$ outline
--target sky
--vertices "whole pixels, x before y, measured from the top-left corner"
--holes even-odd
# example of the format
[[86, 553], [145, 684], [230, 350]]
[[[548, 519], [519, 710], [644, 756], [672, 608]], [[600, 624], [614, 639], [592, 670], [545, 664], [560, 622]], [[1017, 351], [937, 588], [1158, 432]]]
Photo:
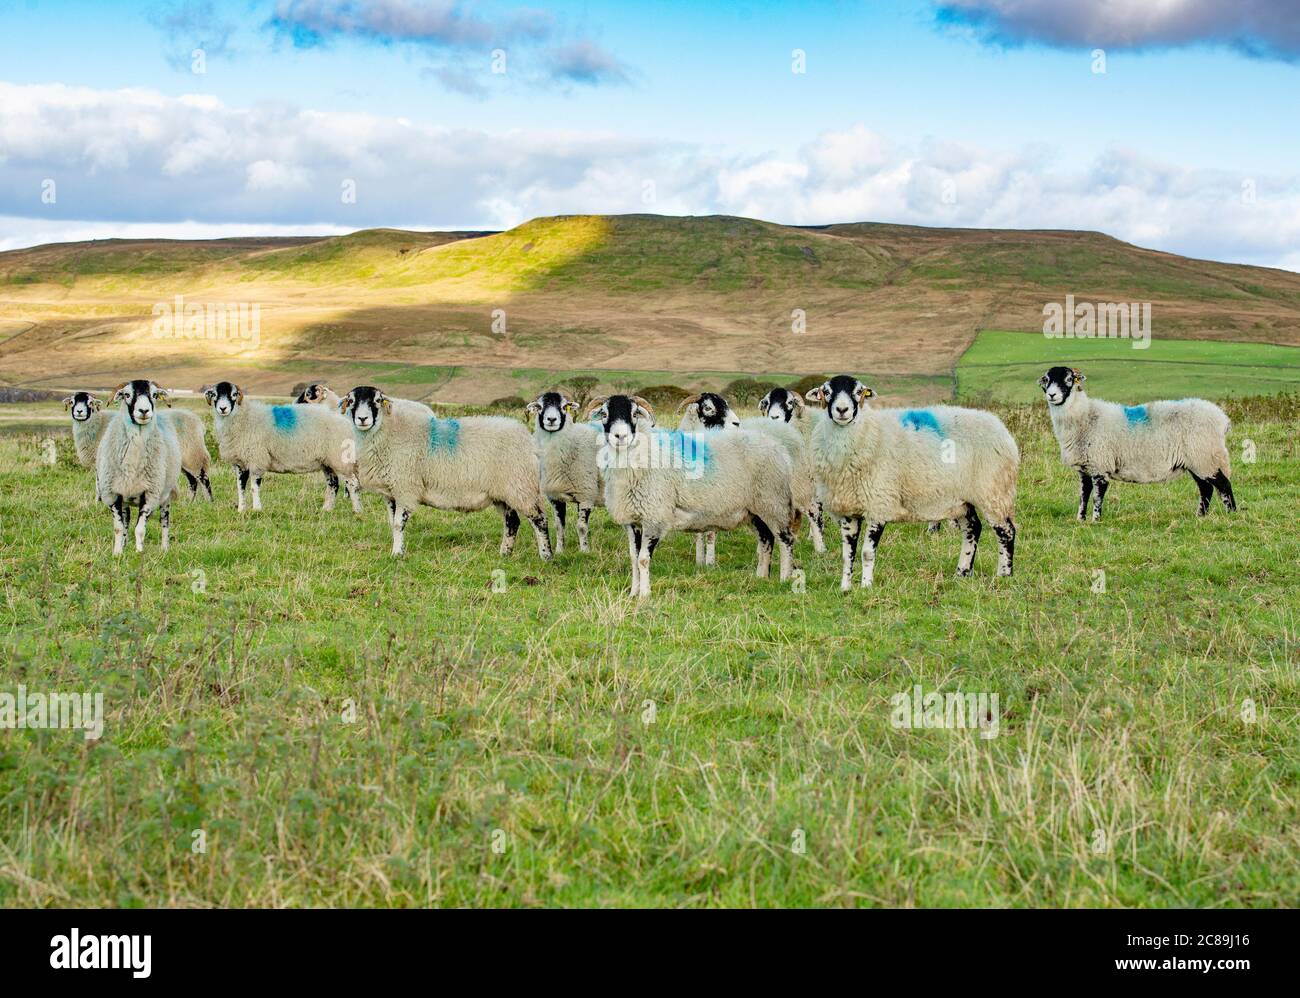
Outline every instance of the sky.
[[425, 229], [501, 229], [540, 215], [588, 213], [736, 214], [796, 225], [872, 220], [951, 226], [1093, 229], [1152, 248], [1198, 257], [1300, 270], [1300, 0], [763, 0], [745, 3], [398, 0], [165, 0], [139, 3], [0, 0], [0, 250], [89, 237], [340, 233], [373, 226]]

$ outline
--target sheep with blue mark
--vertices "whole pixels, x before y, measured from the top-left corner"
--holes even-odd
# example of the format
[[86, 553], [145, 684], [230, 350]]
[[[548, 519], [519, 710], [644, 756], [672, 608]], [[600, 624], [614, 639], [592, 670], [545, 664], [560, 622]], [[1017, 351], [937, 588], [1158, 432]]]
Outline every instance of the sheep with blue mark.
[[957, 519], [963, 530], [963, 542], [956, 574], [970, 576], [982, 527], [979, 512], [989, 518], [999, 542], [998, 575], [1012, 575], [1016, 529], [1013, 519], [1019, 461], [1018, 446], [999, 418], [984, 411], [940, 405], [922, 410], [872, 409], [864, 403], [876, 393], [851, 375], [838, 375], [806, 394], [809, 401], [826, 405], [826, 419], [818, 421], [811, 437], [815, 468], [826, 506], [840, 521], [842, 541], [841, 591], [850, 591], [859, 542], [863, 540], [861, 586], [873, 584], [876, 548], [888, 522]]
[[148, 518], [155, 512], [159, 513], [162, 550], [168, 550], [170, 529], [170, 504], [175, 495], [181, 471], [181, 448], [172, 422], [160, 418], [156, 403], [166, 400], [166, 391], [148, 380], [140, 379], [125, 383], [114, 392], [113, 401], [120, 403], [118, 412], [105, 429], [96, 452], [96, 492], [98, 500], [108, 507], [113, 519], [114, 534], [113, 555], [122, 553], [133, 506], [139, 506], [139, 516], [135, 532], [135, 549], [142, 552]]
[[405, 549], [404, 531], [411, 512], [420, 505], [469, 513], [494, 505], [504, 519], [500, 554], [511, 554], [522, 517], [534, 528], [540, 558], [547, 561], [552, 557], [537, 457], [530, 432], [519, 420], [487, 415], [443, 420], [421, 403], [391, 398], [374, 386], [358, 386], [342, 399], [339, 407], [350, 419], [356, 442], [357, 469], [362, 486], [388, 498], [393, 556], [401, 556]]
[[1086, 377], [1076, 369], [1059, 365], [1048, 370], [1038, 381], [1049, 407], [1049, 413], [1063, 462], [1080, 473], [1080, 490], [1077, 519], [1085, 520], [1091, 495], [1093, 522], [1101, 519], [1104, 498], [1111, 480], [1133, 483], [1168, 482], [1185, 471], [1195, 480], [1199, 494], [1197, 516], [1205, 516], [1216, 491], [1228, 512], [1236, 509], [1226, 437], [1232, 424], [1220, 407], [1201, 399], [1165, 400], [1129, 407], [1089, 397], [1082, 387]]
[[[740, 427], [741, 418], [725, 397], [714, 392], [702, 392], [685, 398], [678, 404], [679, 422], [677, 428], [684, 432], [698, 432]], [[695, 535], [697, 565], [712, 566], [716, 564], [716, 531], [706, 531]]]
[[355, 445], [350, 424], [340, 414], [317, 405], [270, 405], [245, 397], [241, 389], [229, 381], [204, 386], [202, 391], [214, 414], [214, 432], [221, 459], [235, 466], [238, 512], [245, 512], [245, 489], [251, 485], [251, 509], [261, 511], [260, 484], [266, 473], [306, 474], [323, 471], [328, 485], [322, 510], [333, 510], [341, 478], [355, 513], [361, 513], [355, 462]]
[[782, 447], [769, 436], [738, 428], [715, 433], [693, 433], [655, 429], [651, 405], [636, 396], [612, 395], [592, 402], [588, 415], [602, 423], [606, 445], [603, 451], [606, 508], [612, 520], [627, 529], [631, 567], [631, 595], [644, 598], [650, 595], [650, 565], [657, 543], [672, 530], [692, 531], [728, 530], [750, 521], [760, 538], [760, 556], [756, 571], [759, 577], [769, 576], [773, 542], [780, 544], [780, 579], [787, 580], [793, 570], [792, 548], [797, 517], [790, 489], [791, 460]]
[[568, 503], [577, 505], [577, 532], [580, 553], [589, 551], [589, 520], [593, 508], [604, 505], [604, 484], [598, 459], [603, 442], [603, 433], [597, 424], [577, 422], [579, 406], [559, 391], [547, 391], [525, 406], [525, 413], [534, 420], [533, 440], [538, 457], [541, 488], [556, 513], [557, 526], [554, 552], [561, 553], [564, 547]]

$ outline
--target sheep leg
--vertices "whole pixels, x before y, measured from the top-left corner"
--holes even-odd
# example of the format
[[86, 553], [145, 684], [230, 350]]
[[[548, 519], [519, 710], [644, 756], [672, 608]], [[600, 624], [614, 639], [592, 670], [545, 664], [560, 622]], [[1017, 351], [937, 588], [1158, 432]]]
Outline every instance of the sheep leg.
[[197, 498], [198, 479], [188, 471], [182, 469], [182, 473], [186, 479], [189, 487], [189, 491], [190, 499], [193, 500]]
[[862, 545], [862, 565], [860, 586], [864, 588], [870, 587], [873, 583], [876, 551], [886, 523], [880, 522], [869, 522], [865, 536], [865, 541]]
[[1214, 494], [1214, 487], [1209, 480], [1201, 478], [1193, 473], [1189, 471], [1189, 475], [1193, 478], [1198, 488], [1199, 494], [1199, 501], [1197, 511], [1197, 517], [1204, 517], [1207, 513]]
[[853, 569], [856, 560], [862, 520], [858, 517], [847, 516], [840, 520], [840, 528], [842, 540], [842, 563], [841, 592], [849, 592], [852, 588]]
[[387, 499], [388, 516], [391, 528], [395, 522], [396, 510], [396, 501], [391, 497]]
[[326, 495], [322, 509], [323, 513], [332, 511], [335, 505], [339, 488], [339, 480], [337, 475], [329, 468], [324, 468], [323, 471], [326, 483]]
[[351, 503], [353, 512], [359, 514], [363, 511], [359, 497], [360, 490], [358, 478], [343, 478], [345, 492]]
[[626, 527], [628, 536], [631, 573], [631, 595], [635, 597], [639, 594], [639, 579], [638, 558], [641, 540], [641, 534], [639, 529], [631, 524]]
[[591, 506], [579, 505], [578, 529], [579, 547], [580, 552], [587, 552], [590, 550], [589, 545], [589, 520], [592, 510]]
[[640, 551], [635, 566], [639, 576], [639, 589], [637, 595], [642, 598], [650, 597], [650, 565], [653, 554], [658, 542], [658, 537], [653, 536], [646, 530], [641, 530]]
[[[540, 508], [535, 514], [528, 517], [535, 533], [539, 556], [544, 562], [552, 559], [552, 552], [549, 533], [549, 525], [544, 509]], [[516, 514], [516, 529], [518, 522], [518, 518]]]
[[697, 533], [695, 536], [696, 558], [696, 565], [701, 566], [705, 565], [705, 533]]
[[404, 529], [410, 515], [410, 510], [403, 506], [395, 503], [393, 507], [392, 524], [392, 556], [403, 556], [405, 547], [404, 540]]
[[206, 469], [200, 469], [198, 476], [199, 483], [204, 487], [209, 502], [213, 501], [213, 496], [211, 484], [207, 474]]
[[999, 542], [999, 560], [996, 575], [1001, 576], [1011, 576], [1013, 572], [1014, 546], [1017, 530], [1013, 521], [1009, 517], [1003, 524], [995, 524], [993, 528]]
[[1230, 481], [1223, 471], [1219, 471], [1208, 481], [1216, 489], [1225, 508], [1230, 512], [1235, 512], [1237, 508]]
[[555, 511], [557, 523], [555, 550], [556, 555], [563, 552], [566, 527], [567, 505], [565, 501], [552, 499], [551, 504]]
[[824, 513], [822, 503], [816, 502], [806, 513], [809, 522], [810, 532], [815, 552], [823, 554], [826, 550], [824, 535]]
[[758, 536], [756, 578], [768, 578], [770, 574], [770, 567], [774, 538], [773, 532], [762, 520], [755, 517], [752, 523]]
[[110, 506], [113, 521], [114, 539], [113, 552], [114, 556], [120, 556], [123, 550], [125, 538], [129, 525], [130, 513], [129, 508], [125, 507], [122, 497], [118, 495]]
[[143, 552], [145, 535], [147, 526], [147, 521], [153, 510], [147, 503], [147, 496], [142, 496], [140, 512], [135, 531], [135, 546], [137, 552]]
[[503, 535], [499, 551], [502, 556], [511, 555], [520, 524], [520, 518], [517, 512], [503, 503], [497, 502], [497, 507], [503, 518]]
[[237, 489], [237, 511], [241, 513], [245, 511], [245, 489], [248, 483], [249, 477], [249, 473], [247, 469], [236, 465], [235, 469]]
[[260, 486], [262, 478], [262, 473], [253, 472], [251, 476], [252, 480], [251, 496], [252, 498], [252, 510], [256, 512], [262, 510], [262, 506], [260, 496]]
[[779, 575], [780, 581], [785, 582], [789, 580], [793, 571], [793, 553], [794, 535], [789, 529], [778, 532], [777, 537], [780, 547], [780, 562]]
[[159, 507], [161, 534], [161, 549], [166, 552], [169, 547], [170, 519], [170, 511], [169, 504], [165, 504]]
[[927, 528], [927, 534], [932, 535], [940, 533], [942, 526], [942, 521], [929, 521]]
[[1095, 489], [1095, 493], [1093, 501], [1093, 509], [1092, 520], [1097, 523], [1101, 518], [1102, 508], [1104, 497], [1109, 485], [1108, 479], [1103, 475], [1096, 475], [1092, 477]]
[[1080, 522], [1086, 519], [1089, 501], [1093, 490], [1093, 481], [1091, 476], [1086, 472], [1080, 471], [1080, 492], [1077, 517]]
[[973, 564], [982, 530], [982, 523], [977, 512], [973, 506], [967, 503], [965, 515], [962, 521], [963, 541], [957, 571], [958, 576], [970, 576], [973, 571]]
[[705, 562], [706, 566], [716, 566], [716, 549], [717, 531], [709, 531], [705, 536]]

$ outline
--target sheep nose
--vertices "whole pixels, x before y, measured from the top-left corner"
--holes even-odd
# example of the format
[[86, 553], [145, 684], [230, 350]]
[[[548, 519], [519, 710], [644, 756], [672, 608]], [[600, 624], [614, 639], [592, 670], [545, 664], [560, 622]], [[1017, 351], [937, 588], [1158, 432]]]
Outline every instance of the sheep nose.
[[846, 405], [837, 405], [835, 410], [838, 415], [843, 416], [847, 415], [849, 411], [849, 407]]

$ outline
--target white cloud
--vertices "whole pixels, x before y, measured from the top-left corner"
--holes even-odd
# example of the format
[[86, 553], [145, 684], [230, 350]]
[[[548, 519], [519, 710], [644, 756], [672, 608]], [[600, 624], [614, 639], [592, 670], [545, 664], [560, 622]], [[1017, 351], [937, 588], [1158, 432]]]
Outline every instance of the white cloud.
[[[731, 213], [796, 224], [868, 220], [951, 226], [1094, 229], [1143, 245], [1196, 256], [1294, 267], [1300, 255], [1300, 175], [1244, 177], [1226, 172], [1184, 169], [1111, 147], [1088, 161], [1067, 161], [1048, 148], [994, 150], [934, 139], [913, 147], [900, 146], [860, 124], [821, 134], [790, 154], [753, 155], [604, 133], [522, 129], [503, 133], [431, 127], [391, 118], [270, 105], [236, 109], [209, 98], [175, 98], [140, 90], [109, 91], [0, 83], [0, 158], [7, 179], [0, 192], [6, 246], [119, 233], [155, 234], [203, 226], [213, 231], [345, 231], [378, 225], [417, 228], [496, 228], [542, 214], [648, 212], [671, 214]], [[55, 204], [40, 199], [46, 177], [58, 184]], [[346, 203], [340, 194], [347, 179], [356, 184], [356, 203]]]

